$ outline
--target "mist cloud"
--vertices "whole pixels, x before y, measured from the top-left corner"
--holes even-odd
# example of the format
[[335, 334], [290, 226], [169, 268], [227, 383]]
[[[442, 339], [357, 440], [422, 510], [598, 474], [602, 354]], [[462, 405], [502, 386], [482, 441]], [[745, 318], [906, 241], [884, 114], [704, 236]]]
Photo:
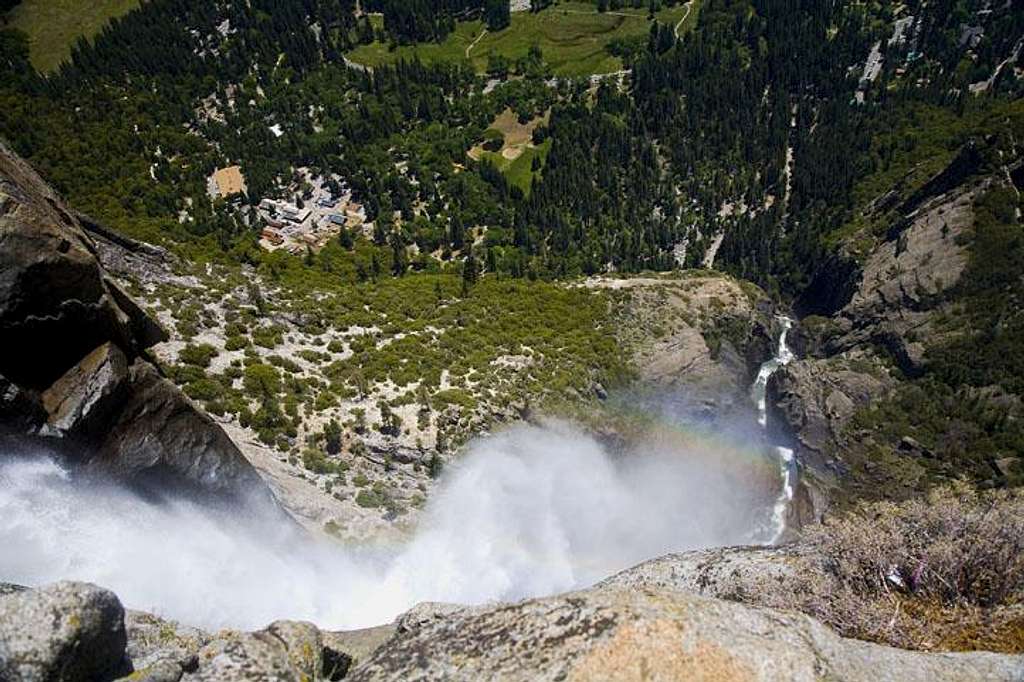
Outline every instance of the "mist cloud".
[[475, 603], [549, 594], [588, 585], [632, 564], [667, 552], [756, 540], [754, 528], [770, 512], [727, 450], [656, 442], [626, 456], [613, 457], [595, 440], [564, 424], [545, 427], [520, 426], [477, 442], [450, 468], [430, 501], [417, 531], [405, 546], [388, 551], [347, 547], [301, 534], [286, 523], [271, 525], [244, 512], [214, 511], [181, 499], [154, 503], [116, 487], [77, 482], [50, 459], [11, 460], [0, 467], [0, 580], [36, 585], [63, 579], [89, 580], [115, 590], [126, 604], [199, 626], [257, 628], [279, 618], [308, 619], [325, 628], [353, 628], [383, 623], [422, 600]]

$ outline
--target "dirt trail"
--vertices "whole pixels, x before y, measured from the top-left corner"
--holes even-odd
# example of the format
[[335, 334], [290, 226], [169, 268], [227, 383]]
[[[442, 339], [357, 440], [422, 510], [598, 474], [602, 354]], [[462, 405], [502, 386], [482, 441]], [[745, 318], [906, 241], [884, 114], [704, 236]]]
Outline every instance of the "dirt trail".
[[679, 31], [684, 22], [686, 21], [690, 14], [692, 10], [693, 6], [695, 0], [689, 0], [686, 6], [686, 12], [676, 25], [674, 29], [675, 38], [679, 39], [680, 37]]
[[483, 28], [479, 36], [466, 48], [465, 53], [465, 57], [468, 58], [470, 57], [470, 52], [477, 44], [488, 32], [486, 28]]

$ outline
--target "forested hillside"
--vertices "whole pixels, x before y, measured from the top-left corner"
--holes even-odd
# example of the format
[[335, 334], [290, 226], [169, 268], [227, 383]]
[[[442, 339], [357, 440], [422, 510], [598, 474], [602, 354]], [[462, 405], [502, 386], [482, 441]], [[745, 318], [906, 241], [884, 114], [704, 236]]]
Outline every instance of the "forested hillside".
[[[964, 0], [869, 4], [810, 0], [693, 0], [688, 3], [508, 3], [489, 0], [372, 0], [255, 0], [246, 3], [152, 0], [106, 27], [91, 43], [77, 42], [59, 70], [43, 76], [30, 65], [25, 35], [9, 25], [0, 32], [0, 133], [81, 210], [117, 231], [165, 245], [192, 263], [246, 267], [285, 287], [387, 286], [381, 280], [439, 274], [461, 278], [462, 295], [489, 279], [571, 280], [584, 275], [711, 267], [759, 284], [778, 301], [826, 318], [840, 312], [853, 296], [851, 285], [831, 286], [838, 273], [858, 273], [915, 218], [916, 196], [941, 196], [974, 179], [986, 182], [971, 223], [957, 239], [969, 266], [954, 288], [941, 286], [943, 325], [919, 367], [905, 377], [926, 394], [948, 396], [926, 409], [939, 414], [972, 390], [995, 385], [1019, 397], [1020, 179], [1015, 174], [1020, 154], [1024, 14], [1017, 3]], [[497, 56], [477, 72], [467, 43], [456, 61], [395, 58], [373, 68], [349, 62], [353, 50], [443, 46], [473, 21], [498, 42], [517, 25], [515, 9], [541, 17], [607, 17], [644, 24], [644, 32], [597, 44], [593, 63], [617, 59], [624, 71], [581, 78], [554, 77], [551, 65], [565, 56], [533, 43], [514, 61]], [[266, 201], [314, 207], [324, 194], [347, 197], [352, 216], [334, 215], [341, 227], [327, 240], [279, 247]], [[245, 191], [225, 196], [209, 191], [215, 170], [236, 167]], [[948, 187], [933, 179], [967, 150], [978, 156]], [[964, 420], [987, 433], [1000, 427], [981, 406]], [[893, 419], [924, 404], [905, 396], [891, 406]], [[880, 333], [857, 340], [858, 353], [889, 338]], [[985, 441], [988, 460], [1017, 446]], [[407, 285], [433, 291], [434, 280], [425, 277]], [[981, 347], [985, 362], [967, 359]]]

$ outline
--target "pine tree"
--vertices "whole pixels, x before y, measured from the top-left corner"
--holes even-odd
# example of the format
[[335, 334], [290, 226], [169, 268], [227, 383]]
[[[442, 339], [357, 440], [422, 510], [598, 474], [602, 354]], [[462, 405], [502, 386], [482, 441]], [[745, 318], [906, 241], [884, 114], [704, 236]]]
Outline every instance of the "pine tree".
[[344, 227], [342, 227], [339, 234], [339, 242], [342, 247], [348, 250], [352, 249], [354, 245], [353, 237], [351, 231]]
[[403, 237], [399, 231], [395, 231], [391, 236], [392, 256], [392, 270], [394, 275], [398, 277], [404, 275], [408, 267], [407, 249]]
[[335, 455], [339, 453], [341, 449], [342, 428], [336, 420], [332, 419], [326, 424], [324, 428], [325, 448], [328, 454]]
[[453, 249], [460, 250], [463, 248], [465, 240], [465, 229], [462, 221], [458, 213], [454, 213], [451, 219], [450, 226], [450, 243]]
[[478, 278], [478, 264], [472, 250], [472, 246], [467, 247], [467, 254], [465, 258], [463, 267], [462, 290], [463, 297], [467, 295], [471, 289], [476, 283]]

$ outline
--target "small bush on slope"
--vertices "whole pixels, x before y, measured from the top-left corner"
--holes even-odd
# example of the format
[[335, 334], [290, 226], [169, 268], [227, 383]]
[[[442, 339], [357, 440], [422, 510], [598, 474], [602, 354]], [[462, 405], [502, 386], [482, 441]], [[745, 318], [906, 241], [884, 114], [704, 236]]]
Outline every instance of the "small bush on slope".
[[[990, 648], [1009, 651], [1024, 651], [1024, 495], [1018, 489], [980, 493], [963, 484], [935, 489], [928, 497], [899, 503], [881, 502], [860, 505], [847, 515], [810, 530], [807, 539], [820, 558], [822, 571], [803, 572], [793, 593], [801, 596], [799, 608], [825, 621], [845, 635], [912, 648]], [[989, 634], [982, 643], [974, 633]]]

